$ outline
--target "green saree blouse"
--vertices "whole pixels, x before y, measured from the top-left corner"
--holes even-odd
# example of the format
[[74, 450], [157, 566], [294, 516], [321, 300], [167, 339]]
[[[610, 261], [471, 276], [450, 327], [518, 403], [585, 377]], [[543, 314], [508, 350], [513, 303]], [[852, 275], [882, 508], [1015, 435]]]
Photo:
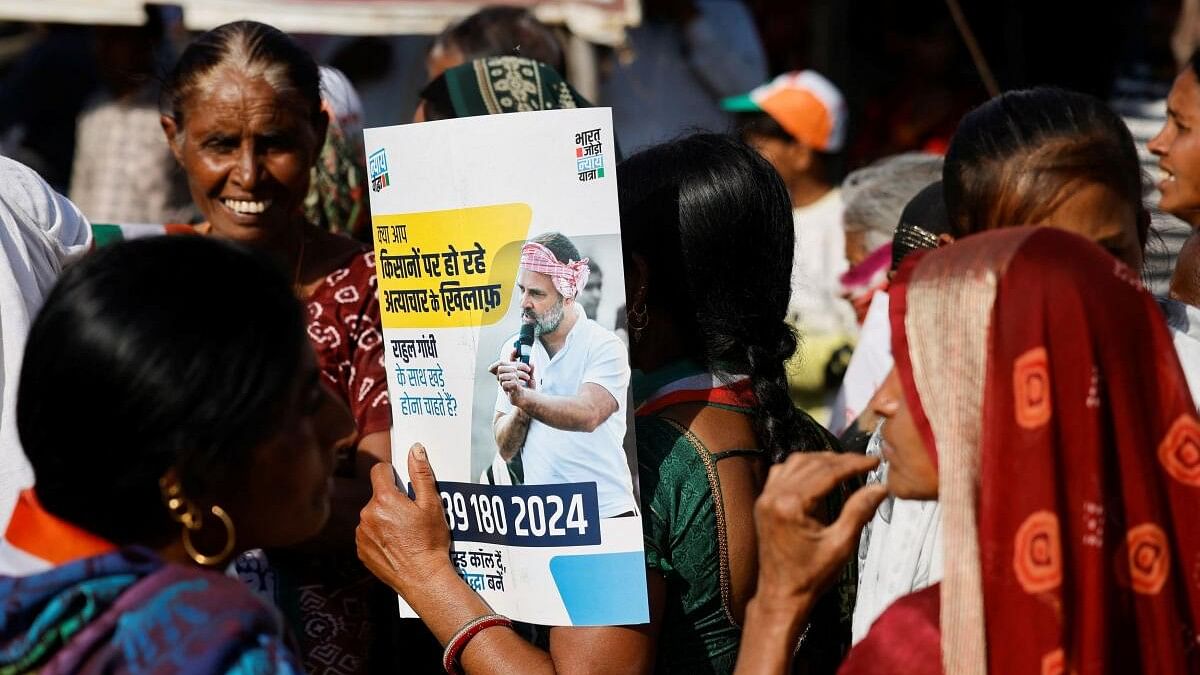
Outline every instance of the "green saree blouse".
[[[733, 616], [724, 508], [717, 464], [730, 456], [756, 456], [769, 461], [764, 450], [753, 448], [711, 452], [695, 435], [674, 421], [651, 412], [635, 418], [647, 568], [666, 579], [667, 597], [657, 644], [656, 673], [732, 673], [736, 662], [742, 629]], [[833, 672], [849, 642], [850, 607], [843, 608], [844, 594], [831, 592], [818, 606], [798, 655], [799, 672]], [[693, 364], [679, 363], [650, 374], [636, 374], [633, 387], [635, 400], [640, 406], [654, 392], [673, 382], [705, 372]], [[694, 401], [750, 415], [752, 406], [732, 403], [730, 395], [696, 396]], [[829, 437], [831, 449], [837, 444]], [[809, 424], [818, 424], [806, 416]]]

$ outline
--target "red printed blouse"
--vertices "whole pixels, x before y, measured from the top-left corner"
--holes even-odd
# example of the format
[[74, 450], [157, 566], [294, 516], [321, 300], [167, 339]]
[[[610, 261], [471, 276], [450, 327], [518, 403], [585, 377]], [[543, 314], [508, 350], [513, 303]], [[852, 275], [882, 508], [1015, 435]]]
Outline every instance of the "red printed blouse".
[[316, 353], [319, 368], [326, 382], [339, 392], [350, 408], [358, 428], [357, 441], [372, 433], [389, 430], [391, 426], [391, 410], [387, 387], [382, 329], [376, 289], [375, 257], [372, 251], [361, 251], [348, 258], [342, 266], [325, 277], [306, 302], [308, 336]]

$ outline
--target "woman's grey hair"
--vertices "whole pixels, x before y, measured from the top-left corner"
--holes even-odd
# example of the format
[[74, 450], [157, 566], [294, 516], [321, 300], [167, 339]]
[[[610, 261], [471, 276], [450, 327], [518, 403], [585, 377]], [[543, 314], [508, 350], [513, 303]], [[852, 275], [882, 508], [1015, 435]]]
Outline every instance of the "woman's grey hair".
[[891, 242], [905, 205], [924, 188], [941, 179], [943, 157], [924, 153], [911, 152], [886, 157], [848, 175], [841, 185], [844, 205], [843, 223], [846, 232], [865, 232], [867, 250], [872, 251]]

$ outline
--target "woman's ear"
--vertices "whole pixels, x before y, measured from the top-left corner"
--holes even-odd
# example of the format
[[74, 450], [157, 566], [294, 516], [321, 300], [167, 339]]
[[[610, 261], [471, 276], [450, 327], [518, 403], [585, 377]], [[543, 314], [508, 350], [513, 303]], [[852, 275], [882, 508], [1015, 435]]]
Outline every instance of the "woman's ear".
[[796, 174], [802, 174], [808, 172], [813, 165], [814, 152], [812, 148], [804, 143], [795, 141], [788, 144], [787, 158], [792, 171]]
[[169, 115], [160, 115], [160, 124], [164, 132], [169, 147], [177, 162], [182, 166], [182, 146], [179, 137], [181, 131], [175, 118]]
[[199, 519], [198, 511], [183, 490], [178, 470], [174, 467], [170, 467], [159, 479], [160, 495], [163, 504], [167, 509], [173, 519], [190, 528]]
[[951, 244], [956, 241], [955, 237], [947, 233], [943, 233], [938, 236], [937, 243], [937, 249]]

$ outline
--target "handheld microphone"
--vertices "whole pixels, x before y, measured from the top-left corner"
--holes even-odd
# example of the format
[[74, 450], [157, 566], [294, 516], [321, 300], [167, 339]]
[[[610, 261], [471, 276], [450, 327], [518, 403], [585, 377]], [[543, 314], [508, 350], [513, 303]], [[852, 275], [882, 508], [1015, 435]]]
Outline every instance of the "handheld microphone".
[[513, 346], [518, 355], [518, 361], [527, 365], [530, 363], [532, 348], [536, 335], [536, 325], [532, 322], [527, 323], [522, 323], [518, 337]]
[[522, 324], [518, 338], [514, 346], [518, 353], [518, 358], [521, 363], [529, 364], [533, 345], [536, 335], [536, 325], [532, 322]]

